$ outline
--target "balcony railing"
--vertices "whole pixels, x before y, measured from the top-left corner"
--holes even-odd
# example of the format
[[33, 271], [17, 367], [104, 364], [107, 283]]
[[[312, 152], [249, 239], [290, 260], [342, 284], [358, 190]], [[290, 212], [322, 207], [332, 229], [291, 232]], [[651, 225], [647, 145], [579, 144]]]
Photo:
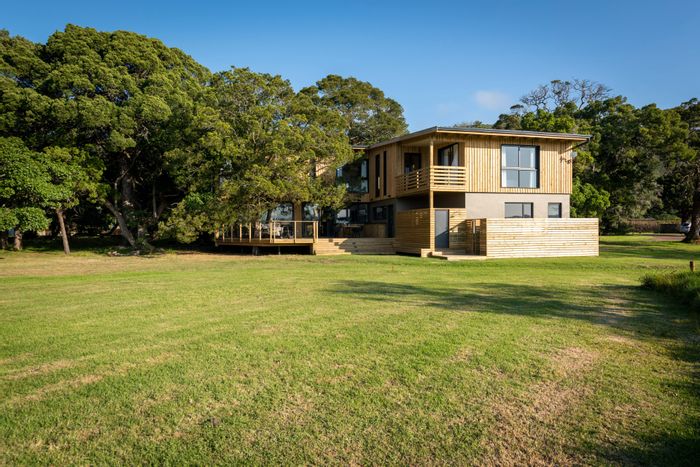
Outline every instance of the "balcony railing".
[[397, 195], [422, 192], [427, 191], [431, 188], [435, 191], [460, 191], [465, 189], [467, 172], [465, 167], [442, 166], [434, 166], [431, 168], [424, 168], [397, 176], [396, 179]]
[[262, 223], [236, 224], [228, 226], [223, 226], [217, 233], [217, 243], [307, 243], [314, 243], [318, 237], [318, 221], [272, 221], [268, 223]]

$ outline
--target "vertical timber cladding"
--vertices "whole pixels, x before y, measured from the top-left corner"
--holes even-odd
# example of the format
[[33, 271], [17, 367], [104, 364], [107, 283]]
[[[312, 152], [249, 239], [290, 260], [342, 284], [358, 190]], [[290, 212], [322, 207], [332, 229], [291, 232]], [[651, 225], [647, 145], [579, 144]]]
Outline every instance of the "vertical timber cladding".
[[[520, 137], [438, 134], [435, 141], [443, 144], [459, 140], [461, 143], [467, 175], [465, 191], [493, 193], [503, 192], [514, 193], [547, 193], [570, 194], [572, 186], [572, 168], [573, 162], [571, 156], [572, 148], [579, 142], [547, 138], [526, 138]], [[501, 147], [505, 144], [535, 146], [539, 146], [540, 163], [539, 178], [539, 188], [501, 188]]]

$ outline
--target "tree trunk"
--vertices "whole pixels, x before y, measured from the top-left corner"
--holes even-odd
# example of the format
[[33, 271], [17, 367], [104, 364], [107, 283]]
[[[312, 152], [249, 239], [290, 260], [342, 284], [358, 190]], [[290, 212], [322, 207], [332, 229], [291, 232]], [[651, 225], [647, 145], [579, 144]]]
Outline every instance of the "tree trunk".
[[63, 209], [57, 208], [56, 213], [57, 218], [60, 229], [60, 234], [62, 238], [63, 249], [65, 254], [68, 255], [70, 254], [70, 249], [68, 236], [65, 224]]
[[14, 250], [18, 251], [22, 250], [23, 246], [22, 237], [22, 232], [16, 229], [15, 231], [14, 242]]
[[132, 234], [129, 229], [126, 221], [122, 213], [118, 211], [112, 203], [107, 200], [103, 200], [103, 202], [110, 212], [114, 215], [118, 223], [121, 233], [122, 237], [129, 243], [131, 247], [136, 247], [136, 242]]
[[0, 231], [0, 249], [5, 250], [8, 246], [8, 235], [7, 231]]
[[693, 196], [693, 201], [691, 217], [691, 224], [690, 229], [684, 241], [690, 243], [700, 243], [700, 181], [696, 183], [695, 190]]

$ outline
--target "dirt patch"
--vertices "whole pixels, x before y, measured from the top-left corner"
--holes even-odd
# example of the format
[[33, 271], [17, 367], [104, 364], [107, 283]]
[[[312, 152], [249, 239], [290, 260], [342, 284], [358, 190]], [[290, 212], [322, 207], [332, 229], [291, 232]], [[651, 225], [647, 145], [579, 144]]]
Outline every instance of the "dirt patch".
[[598, 356], [596, 352], [576, 347], [571, 347], [563, 350], [550, 357], [551, 367], [554, 373], [552, 379], [538, 383], [523, 392], [510, 397], [492, 401], [488, 408], [494, 419], [490, 433], [482, 439], [482, 445], [485, 454], [482, 460], [485, 464], [506, 465], [568, 465], [585, 463], [585, 460], [572, 450], [567, 436], [562, 427], [575, 406], [589, 394], [590, 390], [584, 384], [574, 384], [592, 368]]
[[75, 362], [68, 360], [57, 360], [57, 361], [46, 363], [40, 365], [23, 368], [5, 376], [5, 379], [10, 380], [17, 380], [46, 374], [75, 366]]

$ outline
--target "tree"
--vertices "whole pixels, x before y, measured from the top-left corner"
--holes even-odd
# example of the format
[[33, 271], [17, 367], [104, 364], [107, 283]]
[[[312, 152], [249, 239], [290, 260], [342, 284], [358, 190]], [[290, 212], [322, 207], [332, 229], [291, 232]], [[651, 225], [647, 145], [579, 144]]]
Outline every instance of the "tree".
[[99, 200], [99, 180], [102, 170], [101, 166], [95, 165], [96, 161], [83, 151], [54, 147], [45, 149], [42, 160], [50, 177], [50, 182], [56, 187], [58, 196], [47, 204], [54, 211], [61, 234], [64, 253], [70, 255], [69, 233], [65, 226], [64, 211], [74, 207], [83, 199], [93, 202]]
[[664, 194], [668, 205], [674, 208], [684, 220], [691, 219], [691, 228], [684, 241], [696, 243], [700, 242], [700, 102], [696, 97], [678, 106], [674, 111], [688, 127], [687, 140], [688, 150], [667, 161], [668, 172], [664, 185]]
[[352, 145], [368, 145], [405, 134], [408, 128], [403, 113], [403, 109], [399, 103], [392, 99], [385, 96], [383, 91], [367, 83], [352, 77], [346, 78], [336, 75], [328, 75], [313, 86], [303, 89], [300, 93], [311, 97], [316, 104], [339, 112], [345, 118], [347, 134]]
[[317, 104], [309, 93], [295, 93], [288, 81], [278, 76], [255, 73], [243, 67], [214, 75], [206, 106], [199, 107], [197, 123], [204, 135], [190, 146], [172, 150], [167, 154], [169, 170], [175, 175], [181, 189], [188, 194], [162, 227], [181, 241], [192, 241], [202, 232], [212, 233], [223, 224], [235, 222], [253, 222], [282, 202], [311, 202], [324, 206], [336, 206], [343, 200], [344, 190], [335, 184], [333, 177], [308, 175], [329, 167], [334, 168], [350, 161], [354, 156], [347, 137], [345, 121], [337, 111]]
[[45, 209], [67, 196], [64, 188], [53, 184], [43, 155], [29, 150], [19, 138], [0, 138], [0, 231], [15, 230], [15, 241], [14, 248], [21, 251], [24, 232], [46, 229], [50, 222]]
[[149, 230], [154, 228], [169, 201], [182, 196], [175, 188], [169, 174], [163, 171], [163, 157], [166, 152], [189, 142], [183, 140], [185, 135], [197, 137], [187, 129], [192, 124], [195, 105], [211, 75], [207, 70], [181, 51], [167, 47], [159, 41], [125, 31], [109, 33], [68, 25], [64, 31], [53, 34], [43, 46], [18, 38], [11, 38], [6, 34], [0, 36], [1, 73], [0, 134], [19, 136], [34, 150], [53, 146], [84, 149], [104, 167], [101, 180], [101, 202], [114, 216], [126, 241], [133, 246], [145, 241]]
[[590, 218], [594, 217], [601, 218], [610, 206], [610, 194], [604, 189], [599, 190], [590, 183], [584, 183], [578, 178], [573, 179], [573, 187], [571, 195], [571, 217], [577, 217]]

